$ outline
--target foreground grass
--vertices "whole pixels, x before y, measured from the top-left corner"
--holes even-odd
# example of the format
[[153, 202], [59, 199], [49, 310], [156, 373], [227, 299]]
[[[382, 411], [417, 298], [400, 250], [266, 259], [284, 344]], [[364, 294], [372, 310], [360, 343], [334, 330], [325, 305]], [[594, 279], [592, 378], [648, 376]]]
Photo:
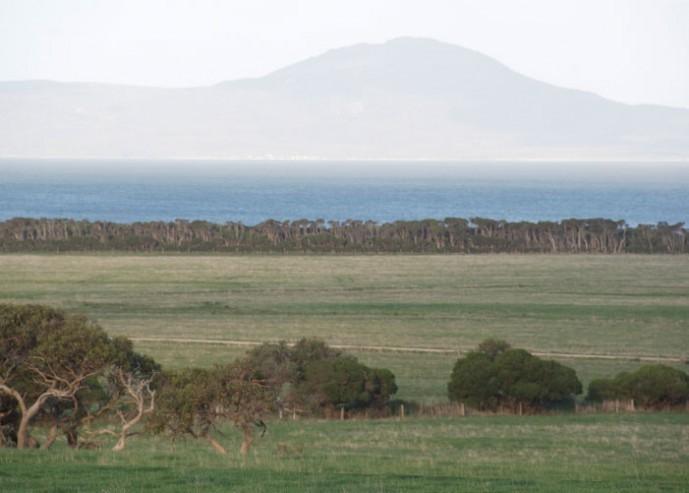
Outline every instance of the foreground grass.
[[[689, 262], [685, 256], [488, 255], [484, 256], [215, 256], [1, 255], [0, 260], [0, 302], [46, 303], [84, 312], [99, 321], [110, 333], [137, 337], [223, 339], [262, 341], [317, 336], [337, 344], [469, 349], [488, 336], [504, 338], [516, 346], [542, 351], [629, 356], [689, 357]], [[397, 374], [401, 397], [434, 402], [445, 399], [445, 383], [455, 357], [451, 355], [359, 352], [358, 356], [366, 363], [389, 367]], [[141, 342], [136, 346], [169, 366], [204, 366], [233, 359], [245, 349], [198, 345]], [[640, 363], [632, 361], [560, 360], [575, 367], [584, 381], [637, 367]]]
[[[689, 414], [640, 414], [521, 417], [474, 417], [454, 419], [421, 419], [365, 421], [305, 421], [272, 423], [266, 436], [259, 440], [245, 466], [235, 452], [226, 457], [214, 454], [204, 442], [182, 441], [174, 448], [163, 438], [134, 438], [125, 452], [70, 450], [61, 443], [53, 450], [0, 450], [0, 481], [3, 491], [244, 491], [251, 492], [274, 491], [575, 491], [599, 492], [616, 491], [685, 491], [689, 480]], [[224, 442], [235, 450], [239, 447], [238, 434], [228, 429]]]

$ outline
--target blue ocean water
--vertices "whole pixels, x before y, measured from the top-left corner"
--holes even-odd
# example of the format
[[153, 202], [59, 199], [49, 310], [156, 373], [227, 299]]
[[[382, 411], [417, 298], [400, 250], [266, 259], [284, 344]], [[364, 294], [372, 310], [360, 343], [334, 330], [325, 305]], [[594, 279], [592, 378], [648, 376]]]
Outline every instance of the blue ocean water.
[[270, 218], [281, 220], [306, 218], [331, 220], [368, 219], [379, 221], [456, 217], [483, 217], [511, 220], [552, 220], [599, 217], [626, 220], [629, 224], [689, 221], [689, 163], [534, 163], [512, 162], [481, 163], [461, 162], [280, 162], [160, 161], [112, 160], [70, 161], [16, 160], [0, 159], [0, 220], [15, 217], [60, 217], [123, 222], [184, 219], [203, 219], [215, 222], [238, 221], [251, 225]]

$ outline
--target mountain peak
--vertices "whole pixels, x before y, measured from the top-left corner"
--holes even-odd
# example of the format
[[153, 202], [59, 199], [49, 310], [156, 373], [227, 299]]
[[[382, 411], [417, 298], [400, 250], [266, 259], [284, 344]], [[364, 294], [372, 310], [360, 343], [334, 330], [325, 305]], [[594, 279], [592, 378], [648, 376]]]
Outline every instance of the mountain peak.
[[433, 38], [424, 37], [408, 36], [401, 36], [392, 38], [381, 44], [388, 45], [447, 45], [447, 44]]
[[482, 85], [506, 84], [505, 78], [515, 79], [513, 84], [520, 84], [526, 79], [495, 60], [478, 52], [428, 38], [398, 37], [383, 43], [373, 44], [359, 44], [335, 49], [278, 70], [264, 77], [261, 83], [279, 90], [286, 90], [298, 93], [307, 93], [313, 96], [336, 92], [345, 93], [382, 90], [414, 94], [455, 91], [478, 92]]
[[210, 87], [186, 89], [141, 88], [112, 85], [28, 84], [20, 91], [0, 90], [0, 156], [61, 157], [211, 157], [215, 158], [282, 157], [421, 159], [616, 159], [685, 158], [689, 156], [689, 111], [647, 106], [634, 107], [609, 101], [591, 94], [560, 88], [522, 76], [492, 58], [475, 51], [428, 38], [400, 37], [379, 44], [359, 44], [332, 50], [281, 69], [260, 78], [229, 82]]

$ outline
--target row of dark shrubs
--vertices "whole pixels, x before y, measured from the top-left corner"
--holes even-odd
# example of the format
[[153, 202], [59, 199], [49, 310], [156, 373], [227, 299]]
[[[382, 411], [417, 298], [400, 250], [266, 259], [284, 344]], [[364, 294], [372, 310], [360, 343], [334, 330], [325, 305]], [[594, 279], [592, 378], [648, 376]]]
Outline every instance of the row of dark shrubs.
[[[459, 359], [454, 366], [448, 386], [448, 396], [451, 401], [461, 402], [480, 410], [495, 410], [499, 408], [520, 408], [532, 411], [567, 408], [573, 406], [575, 396], [583, 393], [582, 385], [574, 370], [554, 361], [541, 359], [522, 349], [513, 349], [504, 341], [489, 339], [480, 344], [476, 350]], [[638, 407], [650, 409], [660, 409], [686, 403], [689, 398], [689, 375], [677, 369], [662, 364], [640, 366], [635, 372], [623, 372], [611, 379], [598, 379], [590, 382], [586, 399], [590, 403], [597, 403], [608, 400], [633, 399]]]
[[[242, 453], [248, 452], [257, 429], [265, 430], [265, 418], [279, 414], [328, 417], [346, 412], [385, 416], [404, 403], [390, 400], [398, 390], [393, 373], [386, 369], [372, 368], [316, 339], [302, 339], [292, 346], [284, 342], [263, 344], [249, 351], [245, 357], [211, 368], [166, 370], [149, 357], [136, 352], [128, 338], [110, 338], [102, 328], [82, 316], [39, 305], [0, 305], [0, 446], [30, 447], [37, 445], [30, 431], [38, 423], [50, 431], [42, 446], [49, 447], [61, 433], [72, 446], [86, 446], [102, 434], [116, 436], [115, 450], [124, 449], [127, 439], [143, 427], [150, 432], [167, 434], [174, 439], [186, 436], [208, 440], [217, 450], [225, 452], [213, 433], [221, 423], [232, 423], [243, 433]], [[479, 410], [489, 411], [507, 407], [533, 412], [561, 408], [582, 393], [582, 386], [574, 370], [553, 361], [544, 360], [499, 340], [488, 340], [456, 362], [448, 386], [449, 399]], [[635, 399], [640, 407], [657, 408], [685, 402], [689, 397], [689, 376], [679, 370], [653, 364], [608, 380], [595, 380], [590, 384], [588, 398], [593, 401], [622, 398]]]
[[177, 220], [173, 222], [156, 221], [126, 224], [87, 220], [15, 218], [0, 223], [0, 251], [9, 252], [117, 251], [165, 252], [382, 253], [498, 253], [685, 253], [689, 252], [689, 234], [683, 223], [629, 226], [625, 222], [600, 218], [531, 222], [512, 222], [477, 217], [469, 219], [451, 217], [440, 220], [432, 219], [386, 222], [352, 220], [342, 221], [306, 220], [283, 221], [269, 220], [253, 226], [232, 222], [221, 224], [199, 221]]

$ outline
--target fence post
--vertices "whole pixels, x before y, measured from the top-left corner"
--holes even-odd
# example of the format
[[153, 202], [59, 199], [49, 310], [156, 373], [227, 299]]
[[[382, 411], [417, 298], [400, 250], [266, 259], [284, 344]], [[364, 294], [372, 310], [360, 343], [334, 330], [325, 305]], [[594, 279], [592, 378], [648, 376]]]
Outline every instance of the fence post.
[[400, 406], [400, 420], [405, 418], [405, 408], [403, 402]]
[[463, 418], [466, 414], [465, 413], [465, 405], [462, 401], [460, 404], [460, 414]]
[[344, 420], [345, 418], [345, 414], [344, 407], [341, 407], [340, 410], [340, 420]]
[[522, 402], [519, 402], [518, 408], [518, 412], [519, 416], [522, 416], [523, 413]]

